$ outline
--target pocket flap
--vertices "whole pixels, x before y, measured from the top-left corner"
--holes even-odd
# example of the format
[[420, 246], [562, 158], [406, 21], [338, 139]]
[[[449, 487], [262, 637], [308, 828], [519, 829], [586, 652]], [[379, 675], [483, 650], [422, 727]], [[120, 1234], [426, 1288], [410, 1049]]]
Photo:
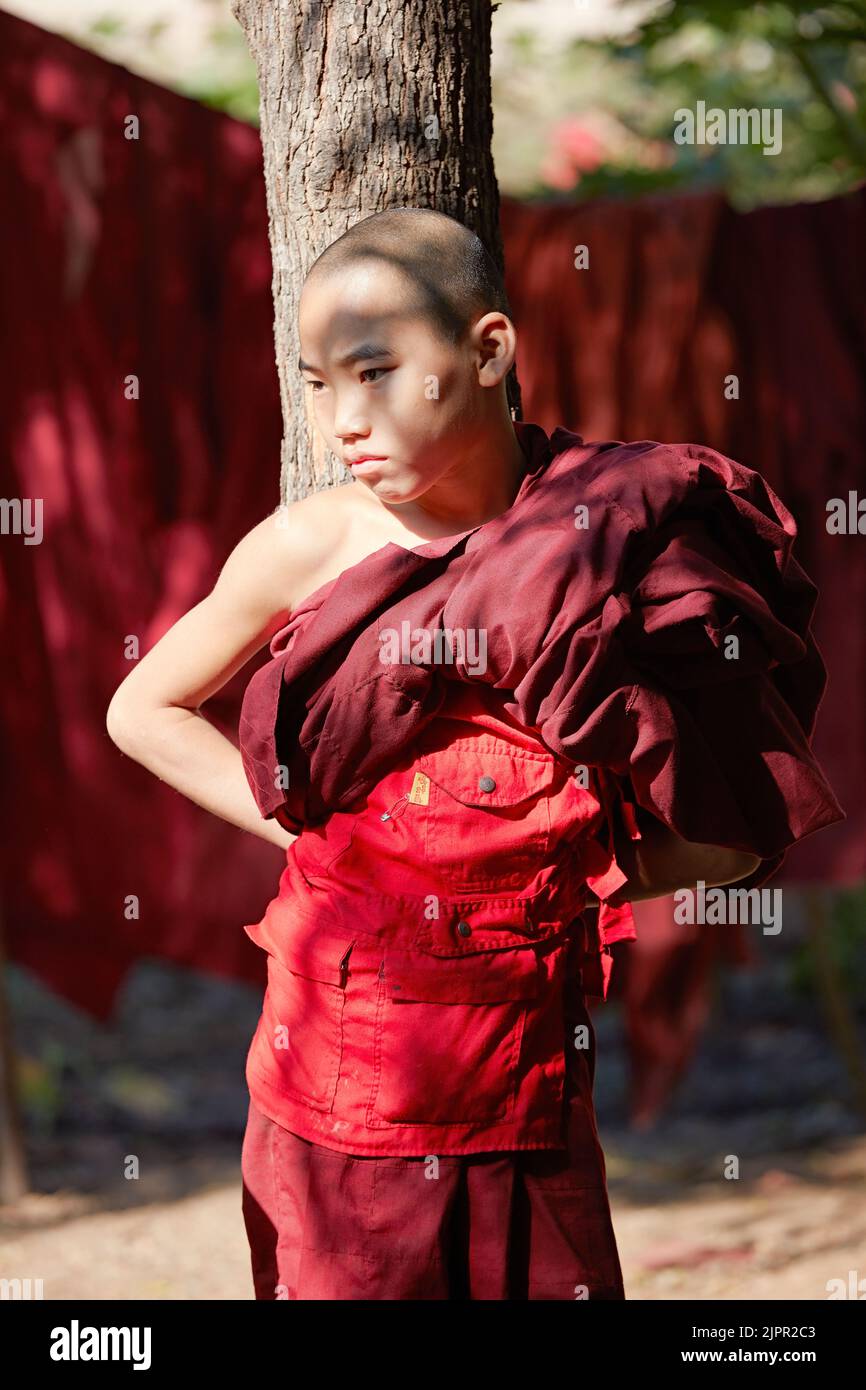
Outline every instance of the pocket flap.
[[536, 998], [538, 990], [539, 961], [531, 947], [517, 950], [477, 953], [473, 956], [435, 957], [387, 950], [384, 963], [384, 979], [388, 994], [395, 1001], [425, 1001], [446, 1004], [503, 1002]]
[[448, 749], [420, 754], [419, 765], [432, 781], [464, 805], [494, 809], [515, 806], [528, 799], [539, 795], [551, 787], [557, 772], [556, 759], [516, 750], [512, 753], [485, 750], [480, 740], [467, 741], [455, 740]]
[[565, 932], [569, 921], [574, 913], [562, 918], [548, 902], [546, 908], [530, 897], [488, 897], [439, 899], [439, 917], [422, 922], [415, 934], [413, 946], [416, 951], [441, 957], [454, 958], [493, 952], [546, 940]]
[[289, 937], [280, 943], [279, 949], [275, 954], [280, 963], [293, 974], [324, 983], [345, 987], [349, 956], [355, 943], [353, 938], [322, 932], [313, 934]]

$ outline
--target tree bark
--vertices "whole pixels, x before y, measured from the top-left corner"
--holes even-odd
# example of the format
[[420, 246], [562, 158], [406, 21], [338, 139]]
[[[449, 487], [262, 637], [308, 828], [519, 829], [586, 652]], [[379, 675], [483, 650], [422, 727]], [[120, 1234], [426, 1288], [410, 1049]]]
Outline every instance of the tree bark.
[[[261, 131], [273, 267], [274, 329], [284, 428], [279, 495], [282, 504], [347, 479], [346, 469], [314, 434], [298, 371], [297, 307], [305, 273], [323, 249], [361, 218], [390, 206], [428, 206], [453, 216], [478, 234], [502, 269], [503, 254], [499, 221], [499, 193], [491, 153], [492, 117], [490, 90], [491, 9], [489, 0], [309, 0], [232, 0], [232, 12], [242, 27], [258, 71]], [[519, 389], [514, 371], [507, 382], [512, 413], [520, 418]]]

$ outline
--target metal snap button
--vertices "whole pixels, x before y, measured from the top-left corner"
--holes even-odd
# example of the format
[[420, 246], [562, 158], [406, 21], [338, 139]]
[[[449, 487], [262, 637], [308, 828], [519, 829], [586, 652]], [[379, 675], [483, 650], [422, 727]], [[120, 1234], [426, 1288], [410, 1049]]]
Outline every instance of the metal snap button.
[[480, 790], [487, 792], [493, 791], [495, 789], [496, 783], [494, 778], [488, 775], [484, 775], [479, 780], [478, 785]]
[[457, 925], [457, 933], [463, 937], [467, 937], [471, 935], [472, 929], [469, 923], [461, 920]]

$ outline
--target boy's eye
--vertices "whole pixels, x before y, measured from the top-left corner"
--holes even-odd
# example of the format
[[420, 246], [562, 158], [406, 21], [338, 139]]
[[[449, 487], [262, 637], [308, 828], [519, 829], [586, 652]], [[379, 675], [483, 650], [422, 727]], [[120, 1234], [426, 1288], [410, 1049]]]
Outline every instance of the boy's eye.
[[[362, 370], [360, 374], [362, 380], [378, 373], [386, 373], [394, 369], [390, 367], [379, 367]], [[312, 391], [317, 394], [320, 389], [325, 389], [325, 383], [315, 379], [309, 379], [305, 379], [307, 385], [311, 387]]]

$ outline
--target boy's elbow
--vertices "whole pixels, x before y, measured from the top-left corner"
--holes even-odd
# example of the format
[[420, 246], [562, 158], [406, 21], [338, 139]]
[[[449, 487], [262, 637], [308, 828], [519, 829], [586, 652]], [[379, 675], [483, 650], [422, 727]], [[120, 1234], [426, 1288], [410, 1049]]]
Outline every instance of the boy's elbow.
[[760, 857], [746, 852], [731, 850], [726, 850], [726, 861], [723, 871], [727, 876], [721, 882], [735, 882], [747, 877], [757, 870], [763, 861]]
[[739, 881], [751, 875], [763, 862], [761, 858], [751, 853], [727, 847], [712, 845], [696, 847], [697, 851], [687, 873], [681, 875], [682, 881], [678, 886], [682, 886], [687, 882], [703, 880], [707, 886], [722, 886]]
[[129, 753], [133, 740], [133, 734], [136, 722], [127, 702], [115, 694], [108, 706], [105, 719], [106, 730], [113, 743], [123, 752]]
[[686, 842], [668, 831], [654, 837], [663, 847], [650, 854], [638, 853], [628, 881], [609, 899], [610, 905], [617, 906], [626, 901], [636, 901], [668, 895], [700, 879], [708, 886], [721, 886], [739, 881], [751, 875], [763, 862], [761, 858], [748, 852], [708, 844], [698, 845]]
[[107, 709], [105, 719], [105, 727], [112, 741], [117, 747], [122, 748], [125, 725], [116, 702], [112, 699]]

